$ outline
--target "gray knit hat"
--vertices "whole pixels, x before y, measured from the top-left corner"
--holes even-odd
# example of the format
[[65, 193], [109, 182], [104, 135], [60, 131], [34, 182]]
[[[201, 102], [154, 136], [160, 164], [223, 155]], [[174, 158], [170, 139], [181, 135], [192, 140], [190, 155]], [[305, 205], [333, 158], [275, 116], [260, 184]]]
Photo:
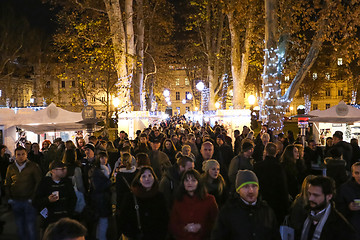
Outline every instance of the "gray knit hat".
[[258, 181], [258, 179], [254, 172], [250, 170], [239, 170], [236, 176], [235, 187], [237, 192], [244, 186], [248, 184], [254, 184], [258, 186], [259, 186]]

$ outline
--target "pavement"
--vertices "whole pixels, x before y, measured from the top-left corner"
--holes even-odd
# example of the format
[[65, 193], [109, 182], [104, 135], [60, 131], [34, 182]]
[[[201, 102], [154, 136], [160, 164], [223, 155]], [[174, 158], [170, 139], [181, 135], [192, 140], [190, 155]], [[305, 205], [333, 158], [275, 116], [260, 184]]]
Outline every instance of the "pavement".
[[14, 240], [18, 239], [16, 233], [16, 226], [14, 216], [12, 212], [13, 211], [8, 210], [7, 206], [3, 205], [1, 205], [0, 208], [0, 221], [4, 221], [5, 223], [3, 231], [0, 235], [0, 239], [3, 240]]

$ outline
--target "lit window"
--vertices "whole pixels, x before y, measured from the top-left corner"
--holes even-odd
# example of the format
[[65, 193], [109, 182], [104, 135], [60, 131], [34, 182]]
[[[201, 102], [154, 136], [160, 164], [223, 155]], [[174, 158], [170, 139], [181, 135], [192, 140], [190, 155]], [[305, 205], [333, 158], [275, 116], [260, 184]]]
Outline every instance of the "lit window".
[[185, 78], [185, 85], [189, 85], [189, 79], [187, 78]]
[[314, 80], [317, 79], [317, 73], [313, 73], [313, 78]]
[[0, 97], [2, 97], [2, 90], [0, 90]]
[[342, 58], [338, 58], [337, 64], [340, 66], [343, 65], [343, 59]]
[[343, 89], [338, 89], [338, 96], [343, 96]]
[[176, 100], [180, 100], [180, 92], [176, 92]]
[[331, 89], [329, 88], [328, 87], [325, 91], [325, 95], [327, 96], [331, 96]]
[[290, 79], [288, 74], [286, 77], [285, 75], [285, 81], [289, 81]]
[[176, 107], [178, 115], [179, 113], [180, 115], [180, 107]]
[[177, 87], [178, 86], [180, 85], [180, 79], [178, 77], [175, 82]]
[[326, 80], [330, 80], [330, 76], [331, 78], [330, 73], [326, 73], [325, 76]]

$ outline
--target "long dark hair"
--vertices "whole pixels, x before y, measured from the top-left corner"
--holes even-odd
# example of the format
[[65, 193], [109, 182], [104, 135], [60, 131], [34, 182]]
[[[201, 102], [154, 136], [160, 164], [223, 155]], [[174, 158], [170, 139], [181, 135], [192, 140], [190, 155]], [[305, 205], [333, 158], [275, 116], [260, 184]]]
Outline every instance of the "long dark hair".
[[195, 178], [198, 182], [198, 184], [194, 194], [196, 196], [200, 199], [205, 199], [207, 192], [205, 187], [202, 181], [201, 182], [201, 177], [198, 171], [194, 169], [190, 169], [186, 171], [185, 171], [182, 176], [181, 181], [176, 193], [176, 199], [180, 201], [182, 200], [184, 195], [188, 193], [187, 192], [185, 189], [184, 185], [184, 181], [188, 178]]
[[[163, 143], [162, 148], [163, 152], [176, 153], [177, 151], [177, 150], [171, 139], [167, 138]], [[170, 142], [171, 144], [171, 150], [168, 150], [166, 147], [166, 142]]]
[[66, 164], [68, 170], [67, 171], [67, 176], [73, 176], [76, 167], [80, 167], [81, 165], [81, 164], [77, 159], [77, 155], [75, 149], [66, 149], [62, 161], [65, 165]]
[[157, 191], [159, 184], [158, 179], [152, 167], [148, 166], [143, 166], [138, 172], [135, 176], [131, 184], [132, 189], [141, 189], [145, 191], [145, 190], [141, 183], [140, 182], [141, 175], [147, 170], [151, 170], [150, 171], [153, 176], [154, 180], [154, 182], [151, 189], [156, 189]]
[[297, 159], [294, 158], [294, 154], [293, 152], [296, 147], [295, 145], [288, 145], [285, 149], [281, 157], [280, 161], [283, 166], [284, 166], [285, 170], [297, 176], [298, 172], [296, 166]]

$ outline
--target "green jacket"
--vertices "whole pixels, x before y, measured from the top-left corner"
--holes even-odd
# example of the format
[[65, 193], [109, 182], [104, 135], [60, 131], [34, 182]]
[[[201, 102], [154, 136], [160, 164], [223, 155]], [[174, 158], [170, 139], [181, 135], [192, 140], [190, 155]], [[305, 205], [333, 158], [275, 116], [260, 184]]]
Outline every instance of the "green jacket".
[[36, 189], [41, 179], [42, 175], [40, 168], [37, 164], [27, 160], [25, 167], [20, 173], [15, 163], [10, 164], [8, 167], [4, 184], [5, 186], [6, 195], [8, 199], [21, 200], [26, 200], [34, 198]]

